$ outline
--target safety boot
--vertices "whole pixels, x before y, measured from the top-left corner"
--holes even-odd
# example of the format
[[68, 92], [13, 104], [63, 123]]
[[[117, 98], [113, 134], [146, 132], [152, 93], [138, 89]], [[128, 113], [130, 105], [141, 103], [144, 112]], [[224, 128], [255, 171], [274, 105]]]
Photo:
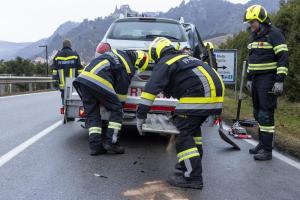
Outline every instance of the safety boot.
[[167, 181], [168, 183], [173, 186], [178, 187], [186, 188], [201, 189], [203, 188], [203, 184], [202, 177], [191, 177], [187, 178], [182, 175], [174, 175], [168, 180]]
[[125, 152], [124, 146], [123, 148], [118, 142], [116, 143], [110, 143], [108, 142], [104, 144], [104, 148], [109, 152], [117, 154], [124, 154]]
[[90, 155], [93, 156], [94, 156], [107, 153], [107, 150], [101, 145], [93, 148], [90, 148]]
[[264, 161], [273, 159], [272, 158], [272, 150], [268, 150], [262, 149], [260, 150], [259, 150], [257, 154], [254, 155], [254, 159], [260, 161]]
[[185, 166], [179, 163], [176, 163], [174, 167], [175, 167], [176, 170], [182, 171], [186, 169]]
[[257, 154], [259, 151], [260, 150], [262, 149], [262, 145], [263, 144], [259, 143], [253, 148], [250, 148], [249, 150], [249, 154]]
[[101, 135], [99, 134], [91, 134], [89, 137], [89, 141], [90, 155], [94, 156], [96, 155], [103, 154], [107, 153], [107, 150], [103, 147], [102, 140], [103, 142]]

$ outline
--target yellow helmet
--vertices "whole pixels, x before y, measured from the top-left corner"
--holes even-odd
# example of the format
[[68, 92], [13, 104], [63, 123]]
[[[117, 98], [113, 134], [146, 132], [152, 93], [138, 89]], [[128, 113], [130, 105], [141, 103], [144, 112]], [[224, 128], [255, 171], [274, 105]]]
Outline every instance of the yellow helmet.
[[149, 46], [148, 56], [151, 61], [157, 62], [163, 53], [171, 49], [174, 49], [175, 51], [175, 48], [170, 40], [164, 37], [158, 37], [153, 40], [153, 41]]
[[132, 52], [134, 56], [133, 62], [134, 66], [139, 72], [143, 72], [144, 71], [148, 68], [149, 58], [147, 53], [143, 51], [137, 50]]
[[209, 44], [209, 49], [214, 49], [214, 46], [212, 42], [204, 42], [204, 46], [207, 47]]
[[253, 5], [249, 7], [248, 7], [244, 15], [244, 22], [248, 22], [252, 20], [257, 20], [261, 23], [264, 23], [268, 18], [268, 14], [266, 10], [263, 6], [259, 5]]

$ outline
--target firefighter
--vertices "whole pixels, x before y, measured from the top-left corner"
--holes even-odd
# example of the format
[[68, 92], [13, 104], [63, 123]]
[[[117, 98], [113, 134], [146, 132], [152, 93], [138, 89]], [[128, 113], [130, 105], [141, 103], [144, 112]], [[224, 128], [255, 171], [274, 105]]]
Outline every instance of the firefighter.
[[251, 33], [248, 48], [249, 53], [248, 56], [248, 76], [247, 87], [252, 97], [254, 118], [259, 122], [259, 142], [257, 146], [249, 150], [249, 154], [254, 154], [254, 159], [263, 161], [272, 159], [272, 153], [274, 132], [275, 132], [274, 114], [277, 103], [277, 96], [283, 94], [283, 83], [285, 78], [288, 73], [288, 49], [285, 40], [285, 38], [279, 29], [271, 25], [271, 23], [267, 12], [265, 8], [259, 5], [253, 5], [247, 9], [244, 15], [244, 22], [248, 22]]
[[60, 90], [61, 93], [62, 105], [64, 105], [64, 90], [65, 82], [67, 77], [74, 78], [78, 76], [81, 72], [83, 67], [82, 66], [80, 60], [80, 58], [77, 52], [72, 50], [71, 44], [71, 40], [64, 40], [63, 43], [63, 48], [59, 51], [57, 53], [53, 59], [52, 70], [52, 79], [55, 80], [55, 87]]
[[[204, 46], [206, 47], [206, 51], [204, 53], [202, 57], [203, 62], [207, 63], [212, 66], [215, 70], [217, 70], [217, 66], [216, 57], [214, 53], [214, 46], [212, 42], [204, 42]], [[209, 55], [211, 55], [211, 61], [209, 56]]]
[[[119, 134], [121, 129], [123, 116], [123, 105], [126, 99], [128, 89], [132, 78], [136, 71], [142, 72], [148, 67], [148, 55], [142, 51], [122, 51], [113, 49], [107, 51], [91, 61], [91, 63], [84, 68], [84, 70], [73, 83], [81, 98], [87, 118], [86, 125], [89, 131], [89, 141], [90, 155], [96, 155], [108, 152], [119, 154], [123, 154], [125, 150], [119, 143]], [[100, 105], [105, 107], [110, 113], [110, 115], [106, 132], [103, 131], [103, 126], [100, 113]]]
[[175, 109], [174, 116], [174, 121], [181, 134], [175, 136], [178, 161], [182, 166], [183, 174], [172, 176], [168, 181], [171, 185], [179, 187], [185, 187], [198, 189], [202, 189], [203, 185], [202, 176], [202, 166], [201, 161], [203, 152], [202, 148], [201, 125], [209, 115], [217, 115], [221, 114], [224, 97], [224, 85], [220, 77], [216, 71], [208, 65], [196, 58], [186, 55], [175, 49], [171, 41], [163, 37], [158, 37], [150, 44], [148, 53], [149, 59], [155, 63], [151, 78], [145, 87], [141, 95], [141, 100], [138, 106], [137, 113], [137, 129], [142, 135], [142, 125], [147, 117], [147, 114], [156, 96], [161, 92], [180, 100]]

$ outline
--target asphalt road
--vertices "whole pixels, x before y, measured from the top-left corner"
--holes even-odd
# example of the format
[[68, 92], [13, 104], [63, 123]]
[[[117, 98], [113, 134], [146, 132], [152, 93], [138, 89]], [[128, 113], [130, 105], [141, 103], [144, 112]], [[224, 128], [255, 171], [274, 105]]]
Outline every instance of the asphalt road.
[[[235, 140], [241, 147], [242, 151], [234, 151], [224, 142], [218, 136], [215, 128], [203, 128], [204, 151], [203, 166], [204, 186], [203, 190], [183, 189], [171, 187], [164, 181], [174, 172], [173, 167], [176, 161], [176, 157], [173, 145], [168, 147], [169, 141], [166, 137], [148, 135], [144, 137], [138, 136], [135, 129], [125, 127], [122, 134], [121, 143], [126, 147], [126, 155], [104, 155], [93, 157], [88, 154], [87, 131], [81, 128], [79, 122], [72, 122], [65, 125], [61, 125], [14, 157], [0, 167], [0, 199], [6, 200], [29, 199], [33, 200], [50, 199], [65, 199], [69, 200], [80, 199], [118, 200], [127, 199], [155, 199], [159, 200], [176, 199], [212, 199], [216, 200], [255, 199], [259, 200], [278, 199], [300, 199], [300, 170], [274, 157], [272, 161], [262, 162], [254, 161], [247, 151], [252, 145], [240, 140]], [[55, 92], [5, 98], [0, 98], [1, 115], [0, 120], [0, 162], [8, 152], [38, 133], [62, 119], [58, 112], [60, 104], [59, 93]]]

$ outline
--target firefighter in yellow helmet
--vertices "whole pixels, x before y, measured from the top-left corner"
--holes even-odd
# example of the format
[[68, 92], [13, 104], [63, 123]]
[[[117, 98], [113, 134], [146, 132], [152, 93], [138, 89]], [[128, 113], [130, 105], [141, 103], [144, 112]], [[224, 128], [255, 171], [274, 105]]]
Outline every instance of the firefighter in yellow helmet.
[[174, 112], [174, 121], [176, 126], [179, 130], [180, 134], [176, 135], [176, 147], [178, 162], [183, 173], [173, 177], [168, 181], [171, 185], [179, 187], [185, 187], [198, 189], [202, 189], [203, 185], [202, 178], [202, 166], [201, 161], [203, 152], [202, 148], [201, 125], [209, 115], [217, 115], [221, 114], [224, 97], [224, 85], [218, 73], [211, 67], [200, 60], [190, 56], [186, 55], [175, 49], [171, 41], [163, 37], [158, 37], [150, 44], [148, 53], [150, 60], [154, 61], [155, 63], [151, 78], [147, 83], [141, 95], [141, 100], [137, 110], [137, 126], [138, 130], [142, 135], [142, 124], [144, 123], [151, 106], [157, 95], [162, 92], [179, 100]]
[[217, 66], [216, 57], [214, 53], [214, 46], [212, 42], [204, 42], [204, 46], [206, 47], [206, 51], [204, 52], [202, 57], [202, 61], [209, 64], [211, 66], [216, 70], [217, 70]]
[[[142, 72], [146, 70], [148, 65], [148, 54], [142, 51], [122, 51], [114, 49], [110, 50], [110, 49], [105, 52], [93, 60], [85, 67], [83, 72], [76, 79], [73, 84], [81, 97], [87, 118], [86, 125], [89, 131], [89, 139], [90, 155], [96, 155], [108, 152], [120, 154], [123, 154], [125, 150], [119, 143], [120, 132], [123, 118], [123, 105], [125, 102], [130, 82], [136, 71]], [[107, 128], [102, 122], [100, 112], [100, 105], [105, 107], [111, 113], [110, 116]], [[103, 132], [105, 128], [107, 132]]]
[[277, 96], [283, 94], [283, 82], [288, 73], [288, 50], [284, 36], [280, 30], [272, 25], [267, 12], [265, 8], [260, 5], [255, 5], [248, 7], [244, 15], [244, 22], [249, 24], [249, 28], [251, 31], [248, 47], [249, 54], [248, 55], [248, 75], [247, 88], [252, 96], [253, 104], [253, 111], [255, 119], [259, 122], [259, 143], [256, 147], [249, 150], [249, 154], [254, 154], [254, 159], [263, 161], [272, 159], [273, 137], [275, 131], [274, 114], [277, 103]]

